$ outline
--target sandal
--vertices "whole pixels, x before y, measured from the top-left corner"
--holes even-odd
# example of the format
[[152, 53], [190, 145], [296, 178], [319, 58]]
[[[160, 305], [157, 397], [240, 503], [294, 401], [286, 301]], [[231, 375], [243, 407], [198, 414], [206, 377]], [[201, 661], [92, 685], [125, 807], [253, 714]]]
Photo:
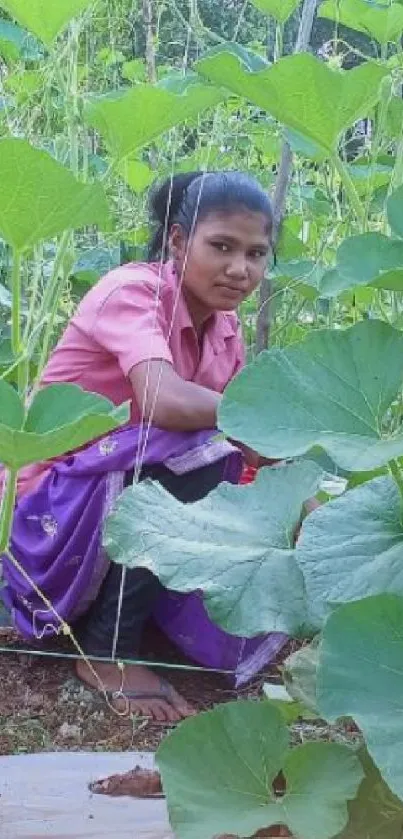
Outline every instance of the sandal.
[[174, 688], [160, 676], [159, 678], [159, 690], [149, 691], [118, 690], [110, 691], [106, 691], [106, 695], [109, 700], [112, 701], [122, 698], [129, 701], [131, 700], [135, 701], [148, 700], [164, 700], [174, 709], [173, 701]]

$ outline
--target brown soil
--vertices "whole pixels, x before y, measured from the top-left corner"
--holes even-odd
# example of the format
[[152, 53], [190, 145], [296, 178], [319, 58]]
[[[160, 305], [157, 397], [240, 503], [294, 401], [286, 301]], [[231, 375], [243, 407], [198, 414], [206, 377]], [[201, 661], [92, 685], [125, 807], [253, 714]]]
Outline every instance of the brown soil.
[[[47, 751], [155, 751], [162, 739], [170, 729], [168, 725], [134, 717], [126, 718], [117, 715], [107, 704], [103, 696], [81, 684], [75, 677], [71, 660], [27, 654], [25, 644], [14, 631], [0, 628], [0, 648], [17, 648], [20, 652], [0, 652], [0, 755]], [[238, 697], [255, 697], [260, 695], [263, 682], [268, 680], [279, 681], [279, 669], [274, 666], [241, 691], [236, 692], [227, 677], [210, 672], [186, 671], [168, 668], [164, 669], [164, 675], [187, 700], [202, 711]], [[152, 661], [163, 661], [170, 665], [189, 663], [178, 655], [177, 651], [156, 629], [147, 635], [148, 648], [146, 657], [152, 667]], [[64, 645], [61, 651], [60, 644], [52, 650], [71, 654], [72, 650]]]

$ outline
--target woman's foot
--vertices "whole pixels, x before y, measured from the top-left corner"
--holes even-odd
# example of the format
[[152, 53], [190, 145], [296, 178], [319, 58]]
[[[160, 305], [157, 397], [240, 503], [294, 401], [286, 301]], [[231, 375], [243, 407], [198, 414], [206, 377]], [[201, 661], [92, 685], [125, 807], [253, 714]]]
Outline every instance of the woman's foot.
[[78, 678], [92, 688], [100, 689], [100, 683], [111, 697], [115, 693], [112, 702], [118, 712], [150, 717], [159, 722], [174, 723], [193, 715], [197, 712], [166, 682], [145, 667], [136, 665], [125, 665], [124, 670], [120, 670], [117, 665], [109, 662], [91, 662], [91, 667], [81, 658], [76, 664], [76, 671]]

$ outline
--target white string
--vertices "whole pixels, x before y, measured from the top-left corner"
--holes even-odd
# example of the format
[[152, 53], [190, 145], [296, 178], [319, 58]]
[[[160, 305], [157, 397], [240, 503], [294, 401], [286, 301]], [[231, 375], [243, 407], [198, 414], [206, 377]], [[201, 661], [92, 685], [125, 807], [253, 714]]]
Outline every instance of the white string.
[[[177, 309], [181, 298], [183, 282], [187, 267], [192, 239], [196, 225], [202, 192], [207, 171], [203, 171], [202, 175], [195, 208], [190, 230], [188, 236], [182, 270], [175, 290], [174, 303], [168, 331], [166, 340], [168, 344], [172, 335]], [[157, 381], [148, 419], [144, 444], [139, 451], [139, 455], [136, 459], [136, 463], [135, 482], [138, 482], [139, 477], [144, 460], [145, 453], [159, 395], [164, 365], [164, 361], [160, 359]], [[145, 415], [145, 408], [148, 396], [150, 367], [153, 359], [149, 358], [147, 365], [147, 372], [146, 385], [144, 392], [141, 421], [142, 426], [144, 425]], [[214, 131], [217, 113], [220, 106], [218, 106], [214, 117], [212, 134], [208, 146], [208, 153], [206, 163], [207, 169], [214, 138]], [[161, 274], [164, 260], [162, 251], [160, 263], [160, 274]], [[168, 223], [169, 213], [167, 210], [165, 228], [168, 233]], [[157, 298], [156, 305], [155, 318], [158, 312], [159, 299]], [[157, 289], [158, 295], [161, 283], [159, 283]]]
[[[152, 402], [149, 412], [143, 441], [142, 439], [145, 425], [146, 407], [149, 393], [151, 364], [156, 359], [152, 359], [152, 351], [153, 341], [157, 333], [156, 324], [159, 308], [164, 258], [169, 232], [169, 218], [172, 198], [173, 174], [175, 156], [173, 153], [171, 161], [171, 177], [163, 235], [163, 240], [155, 296], [153, 331], [151, 337], [150, 355], [147, 362], [146, 380], [143, 395], [139, 428], [139, 441], [136, 455], [133, 484], [137, 484], [140, 478], [160, 390], [164, 365], [164, 361], [160, 360], [156, 385]], [[169, 344], [173, 329], [177, 310], [181, 296], [184, 277], [188, 262], [192, 238], [195, 229], [206, 172], [203, 171], [195, 209], [186, 245], [185, 255], [181, 273], [175, 290], [174, 303], [166, 340]], [[123, 566], [122, 570], [112, 649], [112, 659], [115, 660], [118, 641], [125, 584], [127, 573], [127, 567]], [[214, 140], [217, 115], [221, 106], [218, 105], [213, 118], [213, 129], [210, 136], [206, 165], [207, 169]]]

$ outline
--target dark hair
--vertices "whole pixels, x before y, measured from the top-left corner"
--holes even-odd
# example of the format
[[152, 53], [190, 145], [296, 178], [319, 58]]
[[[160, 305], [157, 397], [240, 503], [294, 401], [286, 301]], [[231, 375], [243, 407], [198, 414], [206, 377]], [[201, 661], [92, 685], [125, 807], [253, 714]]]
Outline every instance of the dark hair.
[[270, 232], [273, 224], [272, 204], [268, 195], [254, 178], [237, 171], [225, 172], [194, 172], [175, 175], [153, 190], [150, 199], [150, 211], [151, 221], [154, 227], [154, 233], [149, 245], [148, 256], [150, 262], [161, 256], [167, 257], [167, 236], [173, 224], [179, 223], [187, 233], [191, 232], [197, 222], [206, 217], [210, 212], [225, 211], [232, 211], [237, 208], [245, 208], [250, 211], [259, 212], [266, 216]]

